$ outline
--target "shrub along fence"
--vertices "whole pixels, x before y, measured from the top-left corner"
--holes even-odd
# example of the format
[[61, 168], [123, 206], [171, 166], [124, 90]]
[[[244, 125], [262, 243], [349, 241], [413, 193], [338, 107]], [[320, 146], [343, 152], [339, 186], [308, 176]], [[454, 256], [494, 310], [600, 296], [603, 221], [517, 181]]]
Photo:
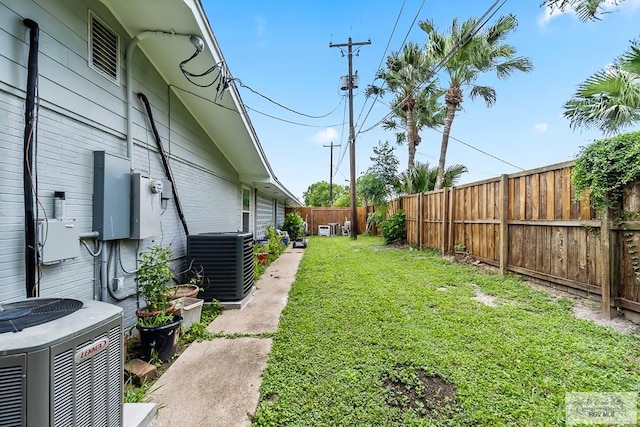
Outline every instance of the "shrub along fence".
[[[640, 287], [635, 269], [640, 273], [637, 251], [640, 246], [640, 221], [618, 221], [607, 211], [599, 218], [590, 203], [588, 194], [577, 202], [571, 181], [572, 161], [432, 192], [400, 197], [390, 203], [389, 216], [401, 208], [406, 214], [408, 242], [418, 247], [438, 249], [444, 254], [462, 252], [489, 264], [498, 266], [503, 274], [510, 271], [552, 284], [564, 290], [585, 296], [596, 295], [601, 297], [603, 314], [612, 318], [618, 308], [633, 311], [632, 317], [640, 318]], [[635, 213], [640, 212], [640, 182], [625, 189], [622, 210]]]

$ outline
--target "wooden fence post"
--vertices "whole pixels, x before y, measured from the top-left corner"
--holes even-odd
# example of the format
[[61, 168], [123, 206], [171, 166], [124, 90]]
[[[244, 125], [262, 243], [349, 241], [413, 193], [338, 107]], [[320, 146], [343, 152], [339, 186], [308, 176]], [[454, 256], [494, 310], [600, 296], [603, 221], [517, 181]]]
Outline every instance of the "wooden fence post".
[[611, 254], [611, 240], [612, 236], [611, 229], [611, 213], [608, 207], [605, 207], [602, 217], [601, 224], [601, 247], [602, 259], [601, 282], [601, 307], [603, 315], [607, 318], [612, 318], [612, 314], [611, 299], [612, 291], [611, 287], [613, 274], [613, 264]]
[[508, 271], [509, 238], [508, 233], [509, 207], [509, 187], [508, 189], [509, 182], [507, 173], [501, 176], [500, 193], [501, 202], [500, 207], [500, 245], [499, 249], [500, 265], [500, 271], [504, 276]]
[[455, 187], [451, 187], [449, 192], [448, 223], [448, 244], [447, 251], [450, 253], [454, 247], [455, 219], [454, 213], [455, 193], [456, 192]]
[[418, 237], [418, 248], [421, 250], [423, 247], [423, 194], [422, 192], [418, 194], [418, 213], [417, 217]]
[[441, 194], [442, 216], [442, 223], [441, 240], [442, 238], [441, 246], [441, 250], [443, 256], [447, 254], [447, 227], [448, 223], [447, 218], [448, 211], [447, 213], [448, 198], [447, 198], [449, 191], [447, 188], [443, 188]]

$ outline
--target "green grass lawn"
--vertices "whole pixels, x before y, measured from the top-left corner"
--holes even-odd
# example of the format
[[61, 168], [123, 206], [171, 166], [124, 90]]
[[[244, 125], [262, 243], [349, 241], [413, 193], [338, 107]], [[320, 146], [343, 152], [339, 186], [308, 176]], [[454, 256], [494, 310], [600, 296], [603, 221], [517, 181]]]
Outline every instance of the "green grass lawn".
[[[400, 426], [423, 425], [477, 426], [551, 426], [564, 424], [565, 393], [572, 391], [606, 392], [632, 392], [640, 390], [639, 339], [576, 318], [572, 315], [570, 299], [555, 301], [543, 291], [532, 289], [515, 277], [505, 277], [450, 262], [433, 253], [384, 247], [381, 239], [360, 236], [356, 242], [344, 237], [310, 239], [276, 334], [261, 388], [261, 397], [254, 423], [258, 425], [299, 426]], [[491, 307], [473, 299], [477, 290], [495, 297], [497, 307]]]

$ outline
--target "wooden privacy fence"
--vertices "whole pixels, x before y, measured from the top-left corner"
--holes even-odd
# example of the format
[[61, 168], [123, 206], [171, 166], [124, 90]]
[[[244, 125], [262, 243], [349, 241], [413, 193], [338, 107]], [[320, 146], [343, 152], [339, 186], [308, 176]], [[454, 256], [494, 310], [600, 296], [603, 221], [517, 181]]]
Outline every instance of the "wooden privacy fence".
[[[461, 251], [485, 262], [500, 267], [502, 273], [510, 271], [551, 283], [566, 290], [584, 295], [594, 294], [601, 296], [603, 312], [610, 317], [615, 313], [614, 306], [640, 314], [640, 289], [633, 267], [633, 250], [629, 249], [627, 241], [631, 241], [633, 247], [640, 248], [640, 221], [628, 221], [616, 225], [607, 211], [600, 220], [591, 206], [588, 196], [577, 202], [571, 181], [572, 161], [538, 169], [517, 173], [437, 191], [401, 197], [389, 203], [389, 216], [401, 208], [406, 212], [407, 236], [409, 243], [421, 248], [431, 248], [439, 250], [444, 254]], [[640, 182], [625, 190], [622, 209], [631, 212], [640, 212]]]
[[[301, 207], [299, 208], [287, 208], [286, 213], [296, 212], [300, 213], [302, 219], [307, 222], [309, 234], [315, 235], [318, 234], [318, 225], [327, 225], [333, 223], [338, 223], [340, 228], [347, 221], [351, 221], [351, 212], [349, 207]], [[366, 229], [366, 221], [368, 212], [372, 212], [374, 207], [357, 207], [358, 225], [357, 234], [363, 234]]]

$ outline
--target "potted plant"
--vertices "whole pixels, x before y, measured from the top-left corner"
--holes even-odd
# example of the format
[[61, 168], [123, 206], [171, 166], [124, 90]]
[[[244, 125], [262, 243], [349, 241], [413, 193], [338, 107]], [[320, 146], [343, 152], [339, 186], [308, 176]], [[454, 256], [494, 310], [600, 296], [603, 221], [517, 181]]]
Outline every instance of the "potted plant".
[[[183, 280], [182, 282], [174, 280], [177, 285], [168, 287], [166, 293], [169, 301], [176, 300], [182, 298], [195, 298], [198, 294], [204, 290], [201, 286], [204, 280], [202, 274], [204, 269], [201, 265], [199, 269], [193, 267], [193, 259], [188, 269], [179, 273], [179, 276], [183, 278]], [[184, 278], [189, 278], [185, 281]]]
[[172, 251], [169, 247], [154, 246], [141, 253], [139, 267], [136, 273], [138, 291], [141, 295], [146, 305], [135, 312], [138, 318], [136, 328], [140, 334], [143, 355], [143, 359], [149, 361], [156, 358], [163, 362], [167, 361], [176, 353], [182, 317], [173, 315], [175, 305], [169, 300], [167, 288], [171, 286], [174, 274], [171, 268]]

